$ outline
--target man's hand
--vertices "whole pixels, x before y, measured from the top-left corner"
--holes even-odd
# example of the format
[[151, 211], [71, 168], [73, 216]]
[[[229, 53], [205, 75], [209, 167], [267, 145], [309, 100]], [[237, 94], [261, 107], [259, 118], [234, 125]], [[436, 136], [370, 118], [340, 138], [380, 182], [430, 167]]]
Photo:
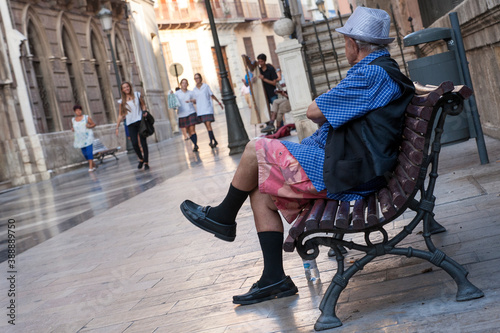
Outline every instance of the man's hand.
[[263, 80], [265, 79], [264, 76], [264, 75], [260, 74], [259, 77], [262, 81]]

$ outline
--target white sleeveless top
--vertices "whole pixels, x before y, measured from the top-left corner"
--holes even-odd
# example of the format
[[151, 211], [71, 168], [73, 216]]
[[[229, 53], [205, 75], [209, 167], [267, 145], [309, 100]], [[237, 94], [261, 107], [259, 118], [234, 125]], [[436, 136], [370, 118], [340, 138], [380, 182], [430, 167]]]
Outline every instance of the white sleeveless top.
[[72, 118], [72, 124], [74, 131], [74, 148], [83, 148], [93, 144], [94, 138], [92, 129], [85, 127], [88, 122], [88, 115], [84, 115], [82, 120], [78, 121], [74, 118]]
[[[140, 93], [138, 92], [134, 92], [135, 97], [133, 100], [127, 101], [126, 109], [128, 110], [125, 120], [126, 120], [126, 124], [129, 125], [136, 122], [141, 121], [142, 114], [142, 110], [140, 104]], [[119, 105], [120, 104], [122, 103], [122, 99], [118, 100]]]

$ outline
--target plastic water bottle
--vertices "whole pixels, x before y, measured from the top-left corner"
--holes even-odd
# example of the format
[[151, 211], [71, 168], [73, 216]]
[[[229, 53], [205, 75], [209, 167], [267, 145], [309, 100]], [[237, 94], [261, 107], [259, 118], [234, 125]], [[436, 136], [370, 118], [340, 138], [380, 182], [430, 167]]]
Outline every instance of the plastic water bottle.
[[314, 283], [320, 280], [320, 274], [318, 269], [317, 264], [315, 259], [309, 260], [307, 260], [303, 259], [303, 264], [305, 272], [305, 275], [308, 282]]

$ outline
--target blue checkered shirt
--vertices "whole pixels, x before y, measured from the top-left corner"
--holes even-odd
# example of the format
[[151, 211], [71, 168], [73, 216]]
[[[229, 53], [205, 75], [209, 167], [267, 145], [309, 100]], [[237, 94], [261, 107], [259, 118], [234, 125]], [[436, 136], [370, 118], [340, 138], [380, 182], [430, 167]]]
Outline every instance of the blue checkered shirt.
[[[390, 57], [389, 51], [381, 50], [372, 53], [353, 66], [348, 72], [346, 77], [335, 87], [328, 92], [315, 99], [316, 103], [327, 120], [313, 135], [302, 140], [300, 144], [287, 141], [281, 141], [298, 161], [318, 192], [326, 189], [323, 177], [324, 150], [330, 125], [335, 129], [352, 120], [360, 117], [371, 111], [388, 104], [401, 96], [402, 92], [397, 83], [389, 77], [386, 71], [379, 66], [368, 64], [377, 58], [384, 56]], [[338, 193], [327, 193], [328, 198], [347, 201], [360, 199], [368, 194], [373, 192], [383, 184], [383, 180], [377, 179], [371, 182], [359, 186], [354, 190]]]

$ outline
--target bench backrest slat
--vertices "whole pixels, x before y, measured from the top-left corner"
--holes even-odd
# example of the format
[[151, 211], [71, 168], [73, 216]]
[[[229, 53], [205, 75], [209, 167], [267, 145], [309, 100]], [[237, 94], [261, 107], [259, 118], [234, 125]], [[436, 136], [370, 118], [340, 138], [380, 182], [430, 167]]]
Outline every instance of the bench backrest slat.
[[418, 134], [407, 127], [405, 127], [403, 133], [405, 139], [410, 141], [415, 148], [419, 150], [423, 150], [425, 145], [425, 137], [419, 134]]
[[105, 150], [107, 150], [107, 148], [99, 139], [95, 139], [93, 142], [93, 149], [94, 153]]
[[407, 158], [405, 154], [400, 153], [398, 157], [398, 163], [404, 168], [406, 173], [412, 178], [416, 179], [419, 175], [420, 170], [419, 166], [418, 166], [414, 164]]
[[435, 92], [430, 92], [430, 93], [422, 95], [415, 95], [412, 99], [411, 104], [419, 106], [434, 106], [439, 99], [441, 95]]
[[420, 166], [423, 160], [423, 152], [416, 149], [413, 146], [409, 141], [403, 141], [401, 145], [402, 151], [405, 155], [409, 161], [418, 166]]
[[406, 110], [408, 114], [428, 121], [430, 120], [433, 112], [433, 107], [429, 106], [421, 106], [410, 104], [409, 104]]
[[398, 165], [395, 171], [395, 174], [405, 193], [409, 196], [413, 191], [416, 185], [416, 181], [410, 178], [404, 170], [404, 168], [400, 165]]
[[415, 84], [415, 94], [420, 95], [426, 94], [432, 92], [434, 92], [440, 95], [443, 95], [444, 93], [451, 92], [455, 87], [452, 81], [443, 81], [439, 86], [431, 85], [422, 85], [418, 83]]
[[428, 127], [428, 123], [427, 121], [423, 119], [419, 119], [410, 117], [406, 117], [405, 124], [406, 127], [417, 133], [420, 133], [425, 134], [427, 131]]

